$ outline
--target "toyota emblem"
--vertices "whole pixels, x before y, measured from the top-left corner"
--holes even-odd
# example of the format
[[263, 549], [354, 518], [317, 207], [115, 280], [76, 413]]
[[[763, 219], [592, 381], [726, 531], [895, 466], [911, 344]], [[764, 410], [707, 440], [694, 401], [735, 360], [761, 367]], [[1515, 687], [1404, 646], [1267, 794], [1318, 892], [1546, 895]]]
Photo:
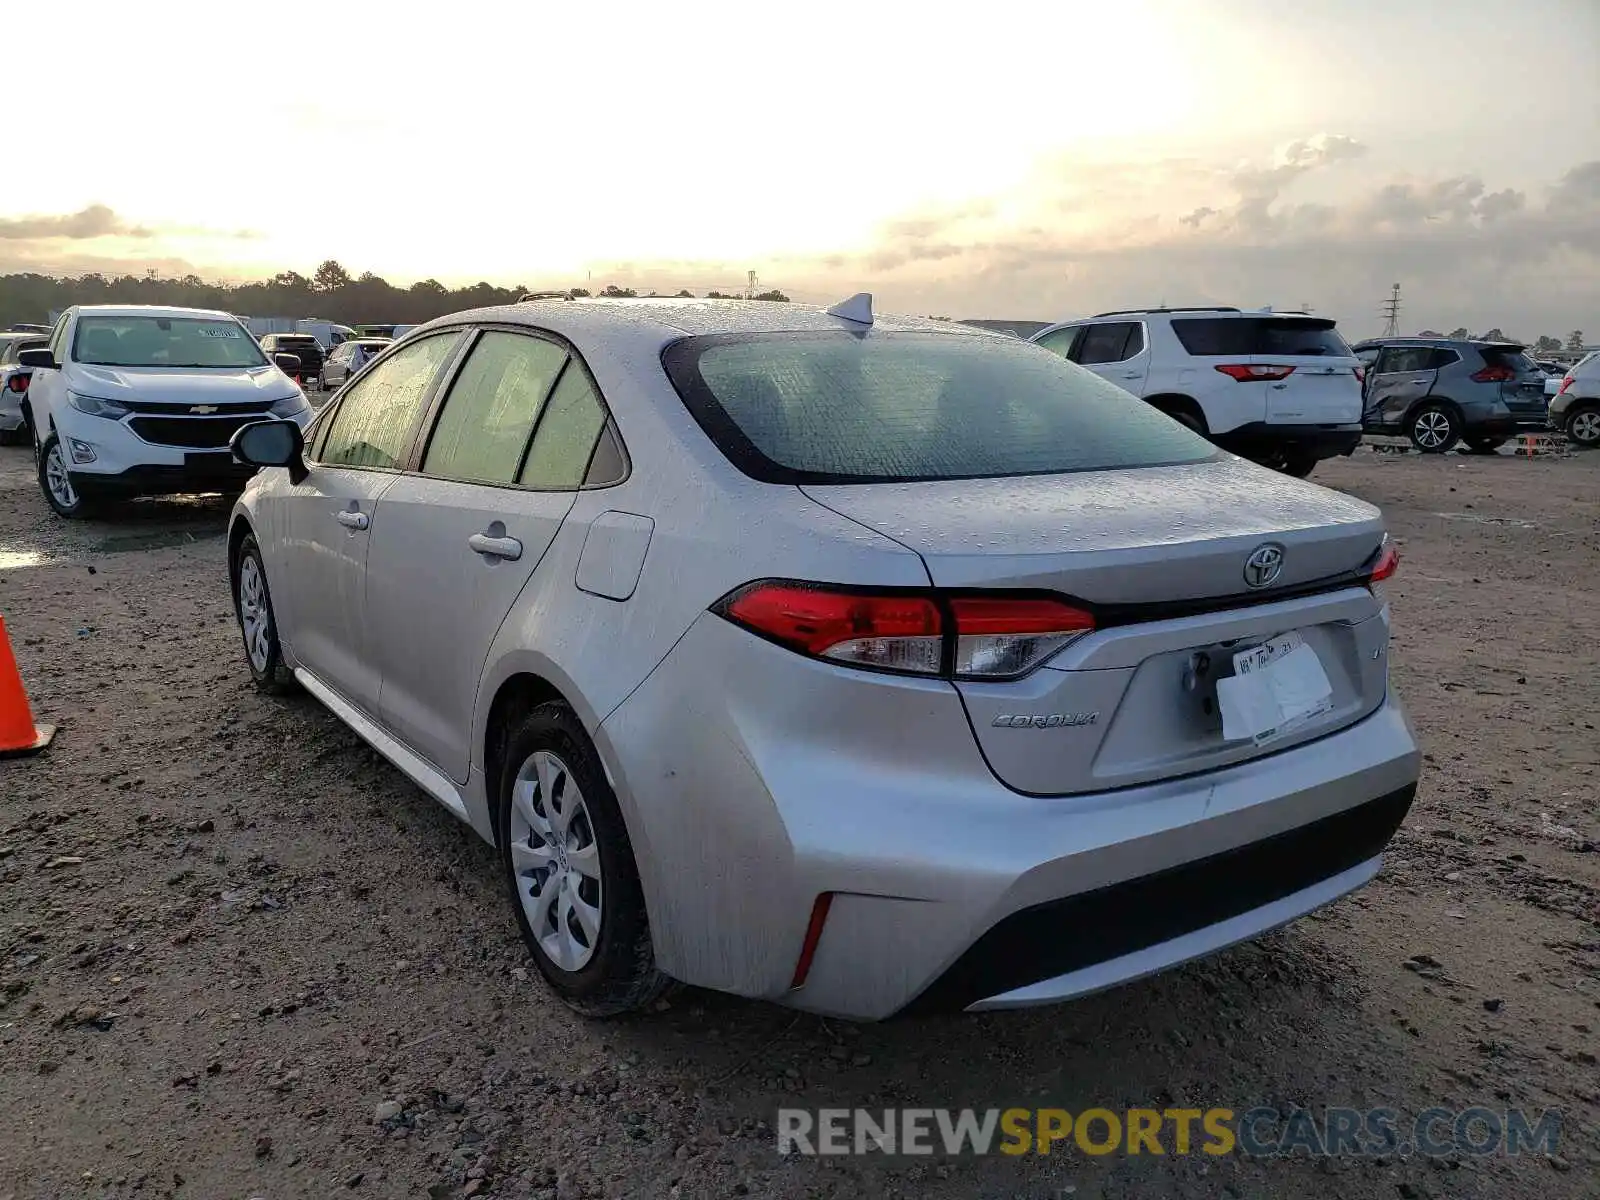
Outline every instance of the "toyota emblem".
[[1281, 575], [1285, 554], [1283, 546], [1273, 543], [1267, 543], [1255, 549], [1246, 560], [1243, 573], [1247, 586], [1253, 589], [1265, 588], [1275, 583]]

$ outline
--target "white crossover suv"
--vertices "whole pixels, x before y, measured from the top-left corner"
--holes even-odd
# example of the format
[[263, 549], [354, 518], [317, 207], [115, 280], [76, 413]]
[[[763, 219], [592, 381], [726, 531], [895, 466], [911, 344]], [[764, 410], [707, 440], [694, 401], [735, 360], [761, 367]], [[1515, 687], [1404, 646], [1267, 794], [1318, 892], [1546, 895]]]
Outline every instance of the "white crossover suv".
[[69, 309], [59, 318], [46, 348], [21, 351], [18, 359], [31, 376], [27, 386], [42, 494], [55, 512], [64, 517], [84, 516], [117, 496], [241, 490], [254, 469], [237, 462], [228, 449], [230, 437], [244, 423], [270, 416], [308, 424], [313, 411], [300, 388], [265, 353], [237, 319], [222, 312], [149, 306], [82, 306]]
[[1089, 319], [1059, 323], [1036, 332], [1031, 340], [1089, 369], [1233, 452], [1296, 476], [1306, 477], [1321, 459], [1350, 454], [1362, 440], [1362, 365], [1337, 331], [1335, 321], [1306, 314], [1215, 308], [1167, 308], [1104, 313]]
[[491, 845], [529, 952], [552, 989], [581, 1012], [603, 1015], [647, 1004], [672, 979], [851, 1018], [880, 1018], [910, 1008], [997, 1008], [1057, 1001], [1150, 973], [1278, 926], [1368, 882], [1412, 800], [1420, 769], [1416, 740], [1388, 684], [1389, 613], [1381, 584], [1397, 562], [1374, 507], [1238, 459], [1075, 364], [1016, 338], [938, 321], [876, 318], [859, 296], [832, 309], [740, 301], [540, 301], [456, 314], [418, 328], [350, 380], [310, 425], [265, 420], [235, 434], [235, 453], [261, 468], [233, 509], [228, 545], [232, 588], [250, 673], [267, 690], [297, 682]]

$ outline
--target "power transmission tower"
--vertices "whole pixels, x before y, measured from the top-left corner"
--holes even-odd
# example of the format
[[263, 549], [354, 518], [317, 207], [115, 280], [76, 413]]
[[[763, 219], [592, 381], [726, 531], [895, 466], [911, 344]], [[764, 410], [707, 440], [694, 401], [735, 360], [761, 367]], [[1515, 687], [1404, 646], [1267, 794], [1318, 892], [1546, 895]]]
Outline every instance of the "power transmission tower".
[[747, 287], [745, 299], [754, 299], [757, 293], [758, 279], [756, 271], [752, 269], [747, 272]]
[[1382, 337], [1394, 337], [1399, 335], [1399, 315], [1402, 309], [1401, 288], [1400, 283], [1394, 283], [1389, 299], [1385, 301], [1380, 310], [1380, 315], [1387, 319]]

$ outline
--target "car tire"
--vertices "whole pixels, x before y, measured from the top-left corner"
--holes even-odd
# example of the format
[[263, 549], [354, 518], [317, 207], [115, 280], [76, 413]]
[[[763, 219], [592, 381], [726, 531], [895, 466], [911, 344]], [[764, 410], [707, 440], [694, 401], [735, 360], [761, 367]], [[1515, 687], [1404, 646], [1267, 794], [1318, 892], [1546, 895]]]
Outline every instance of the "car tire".
[[47, 503], [58, 516], [70, 519], [87, 517], [94, 514], [96, 507], [94, 499], [86, 495], [72, 482], [58, 435], [52, 432], [38, 448], [36, 472], [41, 491]]
[[1414, 447], [1424, 454], [1443, 454], [1453, 448], [1461, 438], [1461, 421], [1453, 408], [1445, 404], [1426, 403], [1411, 414], [1406, 423], [1406, 431]]
[[1587, 404], [1574, 410], [1568, 414], [1565, 424], [1565, 432], [1570, 441], [1583, 448], [1594, 448], [1600, 445], [1600, 406]]
[[283, 661], [264, 563], [256, 536], [247, 532], [236, 550], [232, 573], [234, 606], [252, 679], [258, 690], [271, 694], [283, 694], [295, 689], [294, 676]]
[[1312, 454], [1302, 451], [1288, 450], [1282, 454], [1274, 465], [1280, 472], [1296, 478], [1306, 478], [1313, 472], [1319, 460]]
[[503, 874], [517, 924], [543, 978], [566, 1005], [588, 1017], [609, 1017], [645, 1008], [670, 989], [673, 982], [656, 968], [643, 891], [621, 809], [590, 740], [573, 710], [563, 702], [546, 702], [517, 719], [506, 732], [502, 772], [497, 787], [496, 832]]
[[1473, 454], [1493, 454], [1509, 440], [1504, 437], [1468, 437], [1464, 439], [1467, 447]]

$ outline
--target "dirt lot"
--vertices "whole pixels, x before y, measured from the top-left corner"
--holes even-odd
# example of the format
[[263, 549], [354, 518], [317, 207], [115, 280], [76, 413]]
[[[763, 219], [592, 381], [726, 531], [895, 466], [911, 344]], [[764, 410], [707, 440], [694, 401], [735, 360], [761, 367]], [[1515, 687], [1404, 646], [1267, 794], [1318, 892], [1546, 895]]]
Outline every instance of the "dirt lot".
[[[1327, 466], [1317, 478], [1382, 505], [1406, 557], [1394, 585], [1396, 679], [1429, 751], [1420, 798], [1372, 888], [1258, 944], [1072, 1006], [857, 1028], [691, 990], [648, 1018], [590, 1025], [551, 1002], [526, 961], [486, 849], [311, 700], [268, 700], [250, 689], [224, 583], [223, 509], [217, 501], [150, 503], [119, 524], [65, 524], [44, 508], [24, 450], [0, 450], [0, 604], [38, 716], [61, 726], [46, 757], [0, 764], [0, 1197], [160, 1196], [829, 1197], [1593, 1197], [1600, 1160], [1600, 741], [1600, 453], [1558, 460], [1359, 455]], [[1012, 1106], [1318, 1106], [1560, 1109], [1566, 1116], [1557, 1158], [1307, 1160], [1195, 1155], [960, 1159], [779, 1159], [771, 1130], [778, 1106]]]

